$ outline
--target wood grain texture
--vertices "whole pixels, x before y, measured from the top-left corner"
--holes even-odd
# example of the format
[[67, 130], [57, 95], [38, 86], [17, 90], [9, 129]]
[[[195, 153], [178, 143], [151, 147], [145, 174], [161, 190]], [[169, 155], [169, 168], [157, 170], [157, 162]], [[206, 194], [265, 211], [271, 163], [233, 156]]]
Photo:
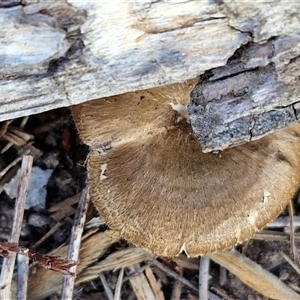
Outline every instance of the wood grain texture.
[[[169, 1], [140, 0], [128, 1], [116, 0], [112, 3], [105, 1], [80, 1], [74, 0], [52, 1], [43, 1], [23, 0], [21, 6], [20, 1], [11, 1], [9, 5], [0, 5], [0, 24], [3, 29], [0, 38], [0, 88], [2, 96], [0, 102], [0, 120], [29, 115], [60, 107], [73, 105], [93, 99], [100, 98], [177, 82], [192, 78], [218, 67], [226, 66], [228, 60], [238, 51], [247, 44], [254, 43], [254, 51], [245, 66], [250, 72], [254, 67], [267, 67], [271, 64], [276, 65], [274, 73], [278, 81], [288, 85], [297, 78], [294, 72], [299, 73], [299, 65], [297, 60], [299, 45], [299, 20], [300, 2], [277, 1], [270, 3], [263, 2], [204, 1], [191, 0], [185, 1]], [[270, 49], [272, 58], [259, 53], [271, 43], [274, 48]], [[287, 90], [286, 98], [295, 97], [297, 90]], [[225, 116], [230, 120], [236, 118], [236, 112]], [[274, 98], [275, 103], [281, 99]], [[248, 109], [247, 103], [242, 104]]]

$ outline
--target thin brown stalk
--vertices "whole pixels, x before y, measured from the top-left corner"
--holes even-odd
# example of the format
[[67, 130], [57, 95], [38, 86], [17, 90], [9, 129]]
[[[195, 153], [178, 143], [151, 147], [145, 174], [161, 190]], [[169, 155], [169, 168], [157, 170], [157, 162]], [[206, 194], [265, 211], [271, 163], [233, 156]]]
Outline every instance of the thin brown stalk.
[[59, 222], [57, 223], [56, 223], [54, 227], [53, 227], [39, 240], [31, 247], [31, 249], [35, 249], [41, 245], [44, 241], [57, 231], [63, 224], [64, 223]]
[[[27, 192], [30, 180], [33, 158], [32, 156], [24, 155], [22, 160], [20, 180], [19, 181], [15, 203], [14, 216], [12, 230], [9, 240], [9, 242], [14, 243], [18, 243], [21, 231], [26, 200]], [[14, 267], [15, 263], [16, 253], [9, 253], [3, 260], [3, 262], [0, 279], [0, 299], [11, 299], [10, 291], [13, 272]]]
[[[86, 184], [86, 186], [81, 193], [77, 209], [75, 216], [69, 247], [68, 254], [68, 260], [78, 261], [79, 257], [79, 252], [81, 243], [81, 239], [83, 231], [86, 218], [86, 213], [88, 208], [89, 200], [88, 188]], [[71, 300], [73, 296], [73, 293], [75, 281], [75, 276], [69, 276], [65, 277], [63, 282], [61, 299], [66, 300]], [[77, 266], [72, 267], [72, 271], [76, 274], [76, 270]]]

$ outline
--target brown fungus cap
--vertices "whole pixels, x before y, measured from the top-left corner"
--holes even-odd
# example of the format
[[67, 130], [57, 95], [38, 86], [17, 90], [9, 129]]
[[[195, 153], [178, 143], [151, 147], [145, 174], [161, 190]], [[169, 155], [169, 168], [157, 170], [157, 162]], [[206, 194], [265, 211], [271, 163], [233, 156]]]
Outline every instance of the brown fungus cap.
[[222, 250], [248, 239], [256, 232], [277, 216], [296, 193], [300, 179], [300, 124], [272, 134], [260, 140], [223, 151], [220, 155], [202, 153], [199, 143], [194, 136], [190, 125], [173, 109], [189, 103], [189, 94], [197, 81], [193, 80], [188, 82], [160, 87], [87, 102], [73, 108], [73, 115], [82, 140], [90, 146], [92, 150], [88, 158], [88, 173], [91, 196], [94, 204], [111, 228], [120, 232], [127, 240], [156, 254], [174, 256], [184, 250], [188, 255], [193, 256]]

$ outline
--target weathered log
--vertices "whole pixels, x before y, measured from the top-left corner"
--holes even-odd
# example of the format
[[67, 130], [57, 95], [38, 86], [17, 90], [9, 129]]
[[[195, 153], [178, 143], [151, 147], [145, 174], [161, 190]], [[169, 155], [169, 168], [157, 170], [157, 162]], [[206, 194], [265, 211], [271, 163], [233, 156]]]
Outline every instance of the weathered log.
[[[258, 44], [274, 42], [285, 39], [298, 40], [300, 3], [295, 1], [260, 2], [205, 1], [191, 0], [181, 2], [174, 0], [165, 1], [147, 0], [124, 1], [117, 0], [113, 2], [101, 1], [79, 1], [75, 0], [49, 1], [22, 0], [5, 0], [0, 5], [0, 23], [1, 27], [0, 42], [0, 88], [2, 96], [0, 103], [0, 120], [19, 117], [60, 107], [73, 105], [89, 100], [186, 80], [200, 75], [209, 70], [226, 65], [227, 61], [239, 49], [249, 42]], [[289, 51], [289, 57], [284, 56], [287, 50], [277, 57], [282, 66], [279, 81], [290, 84], [292, 69], [298, 69], [297, 54], [297, 41], [293, 51]], [[233, 115], [228, 115], [227, 124], [236, 119], [237, 112], [233, 110]], [[289, 64], [295, 66], [286, 69]], [[268, 63], [276, 63], [271, 59]], [[228, 145], [228, 141], [220, 141]], [[277, 64], [275, 69], [278, 76]], [[253, 56], [260, 57], [258, 53]], [[252, 116], [253, 110], [248, 115]]]

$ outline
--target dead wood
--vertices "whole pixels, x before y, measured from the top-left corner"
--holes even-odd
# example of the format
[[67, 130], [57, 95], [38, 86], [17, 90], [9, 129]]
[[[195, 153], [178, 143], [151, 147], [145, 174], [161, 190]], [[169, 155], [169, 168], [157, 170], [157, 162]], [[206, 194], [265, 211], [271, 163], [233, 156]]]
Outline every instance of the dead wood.
[[[72, 0], [37, 2], [27, 1], [14, 1], [7, 5], [0, 6], [0, 24], [4, 34], [0, 40], [1, 58], [0, 85], [3, 97], [0, 103], [0, 120], [7, 119], [80, 103], [89, 100], [186, 80], [208, 72], [212, 69], [214, 82], [202, 82], [205, 94], [213, 90], [219, 95], [207, 95], [203, 98], [211, 104], [205, 106], [207, 127], [214, 126], [213, 133], [202, 132], [200, 140], [206, 151], [222, 148], [262, 136], [278, 127], [284, 127], [296, 120], [298, 107], [296, 103], [299, 67], [299, 3], [295, 1], [260, 2], [204, 1], [191, 0], [182, 2], [166, 1], [117, 1], [113, 7], [106, 1], [76, 1]], [[236, 60], [234, 54], [240, 51], [244, 53], [241, 59]]]

